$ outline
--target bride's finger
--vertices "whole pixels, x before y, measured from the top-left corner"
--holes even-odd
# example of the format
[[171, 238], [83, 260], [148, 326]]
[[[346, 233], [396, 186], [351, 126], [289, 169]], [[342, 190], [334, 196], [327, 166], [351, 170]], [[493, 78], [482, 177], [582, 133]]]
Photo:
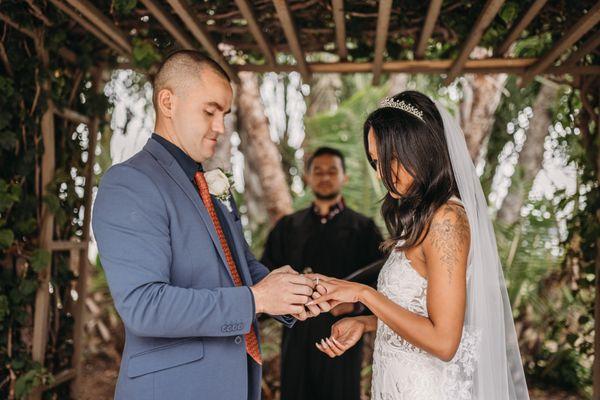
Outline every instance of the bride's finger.
[[317, 273], [308, 273], [303, 275], [315, 281], [316, 281], [318, 278], [319, 282], [328, 281], [332, 279], [334, 279], [333, 278]]
[[315, 345], [318, 349], [319, 350], [324, 353], [327, 354], [327, 352], [322, 345], [318, 342], [316, 342]]
[[320, 286], [322, 291], [323, 289], [326, 293], [330, 292], [336, 288], [337, 284], [332, 280], [328, 281], [321, 281], [318, 286]]
[[320, 343], [325, 352], [328, 356], [332, 358], [336, 357], [336, 355], [329, 346], [325, 340], [326, 339], [322, 339]]
[[305, 304], [308, 306], [316, 305], [327, 302], [333, 299], [332, 293], [325, 295], [316, 298], [315, 299], [313, 295], [313, 299], [307, 303]]
[[336, 346], [344, 352], [350, 348], [351, 347], [346, 344], [342, 343], [332, 336], [331, 339]]
[[344, 352], [344, 350], [338, 347], [334, 341], [332, 339], [328, 338], [325, 340], [329, 347], [336, 356], [339, 356], [343, 354]]

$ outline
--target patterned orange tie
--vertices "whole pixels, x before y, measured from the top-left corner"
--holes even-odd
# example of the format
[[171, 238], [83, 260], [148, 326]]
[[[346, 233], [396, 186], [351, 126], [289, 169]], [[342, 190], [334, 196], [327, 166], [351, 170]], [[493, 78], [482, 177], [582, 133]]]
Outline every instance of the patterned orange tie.
[[[208, 185], [203, 172], [199, 171], [195, 173], [195, 181], [204, 204], [207, 209], [212, 220], [222, 248], [230, 271], [236, 286], [242, 286], [242, 282], [236, 265], [215, 210], [214, 205], [209, 190]], [[260, 365], [262, 365], [262, 361], [257, 337], [252, 324], [249, 333], [245, 335], [246, 343], [246, 349], [249, 356]]]

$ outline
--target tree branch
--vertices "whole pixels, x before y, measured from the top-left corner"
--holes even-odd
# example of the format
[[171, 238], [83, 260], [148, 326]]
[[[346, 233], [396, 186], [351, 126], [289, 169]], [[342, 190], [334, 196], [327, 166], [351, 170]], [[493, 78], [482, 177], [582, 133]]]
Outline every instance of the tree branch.
[[46, 17], [42, 11], [38, 6], [34, 4], [33, 0], [26, 0], [28, 4], [31, 9], [32, 15], [41, 20], [44, 24], [45, 25], [49, 27], [53, 26], [53, 23]]
[[35, 33], [31, 30], [27, 28], [23, 27], [14, 21], [7, 15], [1, 12], [0, 13], [0, 20], [4, 21], [6, 24], [26, 35], [37, 41], [38, 39]]
[[0, 58], [2, 61], [4, 65], [8, 75], [12, 77], [14, 76], [10, 62], [3, 42], [0, 42]]

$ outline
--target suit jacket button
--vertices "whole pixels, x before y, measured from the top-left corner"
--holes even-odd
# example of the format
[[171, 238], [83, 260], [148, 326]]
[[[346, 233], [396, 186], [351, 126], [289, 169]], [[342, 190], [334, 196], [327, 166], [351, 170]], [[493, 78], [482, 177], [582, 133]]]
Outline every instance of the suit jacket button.
[[242, 340], [241, 336], [236, 336], [234, 340], [236, 344], [240, 345], [239, 344], [243, 341]]

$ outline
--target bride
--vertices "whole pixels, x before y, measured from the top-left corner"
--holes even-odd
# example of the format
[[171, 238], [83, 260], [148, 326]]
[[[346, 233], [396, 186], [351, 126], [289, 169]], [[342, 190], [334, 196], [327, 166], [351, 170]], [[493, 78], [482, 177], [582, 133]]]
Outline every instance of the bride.
[[369, 115], [364, 125], [364, 140], [368, 159], [388, 190], [381, 211], [391, 237], [383, 245], [391, 253], [380, 273], [377, 290], [361, 284], [315, 275], [322, 295], [310, 302], [310, 306], [326, 302], [330, 305], [361, 302], [375, 315], [346, 318], [333, 325], [330, 335], [315, 346], [331, 357], [339, 356], [355, 344], [365, 332], [376, 331], [372, 381], [372, 400], [435, 400], [439, 399], [520, 400], [529, 398], [520, 357], [510, 306], [486, 202], [460, 127], [444, 108], [420, 92], [406, 91], [381, 102], [380, 107]]

